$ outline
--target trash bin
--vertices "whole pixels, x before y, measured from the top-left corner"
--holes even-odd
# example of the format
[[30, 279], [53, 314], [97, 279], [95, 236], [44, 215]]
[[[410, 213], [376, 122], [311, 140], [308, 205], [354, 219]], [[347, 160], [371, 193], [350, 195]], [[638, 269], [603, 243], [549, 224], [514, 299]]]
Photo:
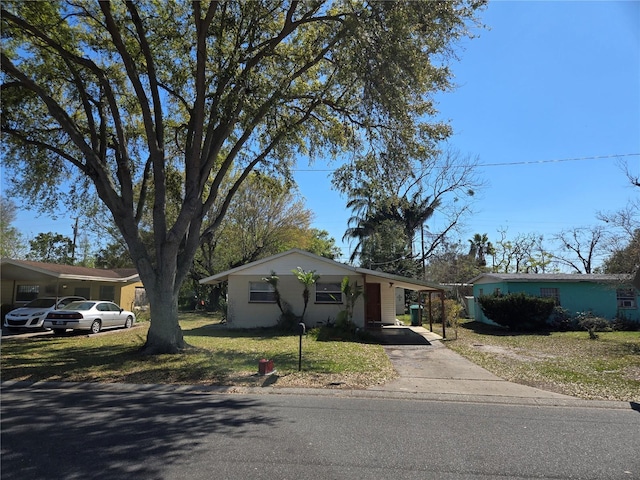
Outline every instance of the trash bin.
[[419, 305], [410, 305], [410, 310], [411, 326], [419, 326], [421, 325], [420, 312], [421, 306]]

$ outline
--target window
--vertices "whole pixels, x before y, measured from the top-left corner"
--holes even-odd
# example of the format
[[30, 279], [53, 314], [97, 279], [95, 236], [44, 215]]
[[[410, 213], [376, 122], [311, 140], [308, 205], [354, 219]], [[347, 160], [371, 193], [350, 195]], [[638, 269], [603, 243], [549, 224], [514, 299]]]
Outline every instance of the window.
[[86, 299], [90, 299], [91, 297], [90, 288], [88, 287], [76, 287], [74, 290], [74, 295], [85, 298]]
[[146, 291], [144, 287], [136, 287], [135, 289], [135, 293], [134, 306], [140, 307], [143, 306], [147, 306], [149, 303], [147, 298]]
[[100, 286], [100, 290], [99, 299], [101, 300], [110, 301], [114, 301], [115, 299], [115, 288], [114, 286], [106, 285], [107, 286], [104, 285]]
[[341, 304], [342, 300], [341, 283], [322, 283], [318, 282], [316, 285], [316, 303], [336, 303]]
[[544, 298], [553, 298], [555, 302], [555, 304], [559, 306], [560, 304], [559, 288], [540, 288], [540, 296]]
[[627, 288], [625, 289], [617, 289], [616, 293], [617, 295], [617, 304], [618, 308], [627, 309], [636, 309], [637, 305], [635, 289], [631, 288]]
[[265, 282], [249, 282], [249, 302], [256, 302], [275, 303], [275, 291], [274, 286], [270, 284]]
[[39, 291], [39, 285], [18, 285], [16, 295], [16, 301], [21, 302], [26, 301], [30, 301], [38, 297]]

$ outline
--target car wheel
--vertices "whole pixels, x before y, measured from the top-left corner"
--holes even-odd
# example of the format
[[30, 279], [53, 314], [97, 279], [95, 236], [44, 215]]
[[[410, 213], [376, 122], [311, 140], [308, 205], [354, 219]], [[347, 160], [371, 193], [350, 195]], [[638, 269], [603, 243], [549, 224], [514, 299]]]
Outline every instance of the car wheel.
[[53, 329], [53, 334], [56, 336], [60, 336], [65, 334], [66, 332], [66, 330], [64, 329]]
[[90, 328], [91, 333], [92, 333], [96, 334], [100, 332], [101, 328], [101, 324], [100, 320], [94, 320], [91, 325]]
[[130, 316], [129, 315], [126, 319], [124, 326], [124, 328], [131, 328], [131, 327], [133, 323], [133, 318]]

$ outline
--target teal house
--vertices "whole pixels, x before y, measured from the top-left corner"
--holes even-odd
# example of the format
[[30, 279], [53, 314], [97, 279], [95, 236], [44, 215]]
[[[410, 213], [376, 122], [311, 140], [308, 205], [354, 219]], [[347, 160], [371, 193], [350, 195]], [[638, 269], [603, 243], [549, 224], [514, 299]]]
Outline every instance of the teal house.
[[573, 315], [579, 312], [591, 311], [595, 315], [609, 319], [624, 317], [631, 320], [640, 321], [640, 312], [638, 308], [640, 301], [640, 291], [633, 285], [631, 275], [579, 274], [516, 274], [484, 273], [468, 282], [473, 284], [474, 317], [477, 322], [493, 323], [485, 317], [478, 303], [478, 298], [483, 295], [516, 293], [521, 292], [533, 296], [554, 298], [557, 304]]

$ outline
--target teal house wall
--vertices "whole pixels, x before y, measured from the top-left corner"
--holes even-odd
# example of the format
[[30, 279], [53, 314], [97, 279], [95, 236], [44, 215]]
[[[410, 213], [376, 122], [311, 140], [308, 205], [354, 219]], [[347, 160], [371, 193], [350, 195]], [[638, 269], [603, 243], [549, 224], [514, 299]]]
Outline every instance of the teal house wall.
[[517, 293], [522, 292], [532, 296], [553, 296], [557, 293], [560, 306], [565, 309], [572, 315], [581, 312], [591, 311], [595, 315], [609, 319], [613, 319], [620, 315], [632, 320], [640, 321], [640, 291], [631, 284], [631, 279], [617, 275], [543, 274], [499, 274], [489, 273], [479, 275], [469, 282], [473, 284], [473, 293], [475, 306], [474, 319], [486, 323], [494, 323], [485, 317], [478, 303], [478, 298], [482, 295]]

